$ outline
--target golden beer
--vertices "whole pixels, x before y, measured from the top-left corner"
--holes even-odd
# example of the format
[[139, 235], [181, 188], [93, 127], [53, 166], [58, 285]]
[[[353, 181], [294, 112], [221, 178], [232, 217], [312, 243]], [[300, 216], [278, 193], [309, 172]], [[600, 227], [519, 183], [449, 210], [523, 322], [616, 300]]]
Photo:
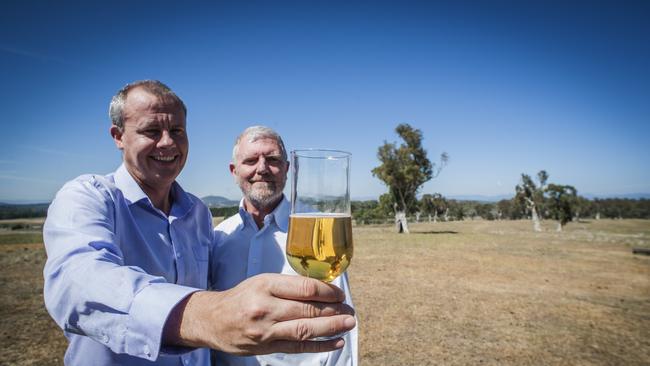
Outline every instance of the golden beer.
[[286, 250], [288, 262], [298, 274], [328, 282], [332, 281], [346, 270], [353, 255], [353, 245], [351, 223], [351, 216], [344, 214], [316, 214], [303, 213], [290, 215], [289, 230]]

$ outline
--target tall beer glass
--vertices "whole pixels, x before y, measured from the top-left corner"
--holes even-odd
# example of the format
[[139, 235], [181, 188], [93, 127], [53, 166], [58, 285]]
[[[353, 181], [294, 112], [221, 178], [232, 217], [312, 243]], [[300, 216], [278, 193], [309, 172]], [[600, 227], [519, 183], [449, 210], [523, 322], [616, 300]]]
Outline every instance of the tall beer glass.
[[328, 282], [332, 281], [347, 269], [353, 255], [353, 247], [349, 183], [350, 163], [350, 153], [336, 150], [309, 149], [292, 151], [290, 160], [291, 178], [291, 211], [286, 249], [287, 260], [298, 274]]

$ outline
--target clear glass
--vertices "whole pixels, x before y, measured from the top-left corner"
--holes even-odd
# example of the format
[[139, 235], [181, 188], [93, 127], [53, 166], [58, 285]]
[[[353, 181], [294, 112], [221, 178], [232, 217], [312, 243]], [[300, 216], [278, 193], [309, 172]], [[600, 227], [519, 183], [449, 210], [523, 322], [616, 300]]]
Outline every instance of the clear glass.
[[348, 267], [353, 255], [353, 242], [351, 224], [350, 194], [349, 187], [350, 161], [351, 154], [343, 151], [318, 149], [292, 150], [290, 159], [291, 181], [291, 211], [286, 249], [287, 260], [295, 271], [301, 275], [329, 282], [342, 274]]

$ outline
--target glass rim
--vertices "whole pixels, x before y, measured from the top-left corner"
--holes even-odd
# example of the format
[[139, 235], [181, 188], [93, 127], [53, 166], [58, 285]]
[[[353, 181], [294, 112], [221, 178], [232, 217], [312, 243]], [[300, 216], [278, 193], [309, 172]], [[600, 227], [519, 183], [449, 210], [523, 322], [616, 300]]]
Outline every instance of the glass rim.
[[[310, 148], [304, 149], [295, 149], [290, 152], [291, 156], [295, 156], [307, 158], [320, 159], [343, 158], [349, 158], [351, 155], [351, 153], [346, 151], [334, 149]], [[320, 155], [316, 155], [316, 153], [323, 153]]]

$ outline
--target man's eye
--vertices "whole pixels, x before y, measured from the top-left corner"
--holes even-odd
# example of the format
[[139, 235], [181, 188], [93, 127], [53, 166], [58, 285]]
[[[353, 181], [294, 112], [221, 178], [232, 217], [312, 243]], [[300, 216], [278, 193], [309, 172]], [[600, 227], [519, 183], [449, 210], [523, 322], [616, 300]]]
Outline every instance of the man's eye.
[[177, 136], [181, 136], [186, 132], [183, 129], [179, 128], [174, 128], [176, 129], [172, 129], [171, 132], [172, 134]]
[[147, 129], [143, 131], [143, 135], [144, 134], [148, 136], [156, 136], [161, 132], [157, 129]]

